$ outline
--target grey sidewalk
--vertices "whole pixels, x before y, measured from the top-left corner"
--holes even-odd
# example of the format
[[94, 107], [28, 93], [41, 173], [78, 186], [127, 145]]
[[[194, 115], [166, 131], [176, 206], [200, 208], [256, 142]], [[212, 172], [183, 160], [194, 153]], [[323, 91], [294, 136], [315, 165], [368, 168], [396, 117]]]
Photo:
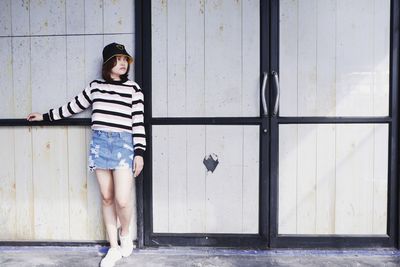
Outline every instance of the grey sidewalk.
[[[291, 249], [269, 250], [249, 250], [181, 247], [170, 247], [166, 248], [148, 248], [134, 251], [130, 257], [122, 259], [116, 266], [167, 267], [187, 266], [194, 267], [229, 267], [238, 266], [242, 267], [263, 266], [377, 266], [400, 266], [400, 252], [396, 250], [384, 249], [342, 250], [295, 250]], [[108, 248], [99, 246], [81, 247], [23, 247], [19, 246], [13, 247], [5, 246], [0, 248], [0, 267], [16, 266], [14, 267], [36, 266], [97, 266]]]

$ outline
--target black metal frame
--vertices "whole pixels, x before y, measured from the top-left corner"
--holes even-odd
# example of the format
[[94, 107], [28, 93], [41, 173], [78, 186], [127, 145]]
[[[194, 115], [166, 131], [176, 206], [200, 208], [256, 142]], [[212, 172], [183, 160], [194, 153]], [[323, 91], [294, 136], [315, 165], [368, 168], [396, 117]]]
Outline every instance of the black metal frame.
[[[389, 116], [385, 117], [279, 117], [279, 115], [271, 118], [271, 191], [271, 214], [270, 243], [271, 247], [332, 247], [336, 248], [349, 247], [397, 247], [399, 238], [398, 231], [399, 210], [398, 187], [398, 173], [397, 169], [398, 163], [398, 105], [399, 51], [399, 0], [391, 0], [390, 37], [390, 84], [389, 107]], [[384, 123], [389, 125], [389, 139], [388, 198], [387, 235], [376, 236], [332, 235], [288, 235], [278, 234], [278, 190], [279, 176], [278, 172], [279, 132], [279, 124], [304, 124], [307, 123], [380, 123]], [[279, 0], [271, 0], [271, 17], [272, 21], [271, 36], [271, 71], [279, 72]]]
[[[143, 244], [146, 246], [168, 246], [172, 245], [183, 246], [215, 246], [238, 247], [265, 248], [268, 246], [268, 224], [269, 220], [268, 207], [268, 196], [269, 186], [267, 176], [263, 177], [260, 175], [260, 183], [259, 234], [219, 234], [197, 233], [186, 234], [178, 233], [154, 233], [152, 222], [152, 171], [151, 164], [147, 164], [145, 169], [144, 188], [144, 230], [143, 234], [144, 238]], [[267, 118], [253, 117], [227, 118], [223, 117], [203, 118], [153, 118], [151, 111], [152, 107], [151, 98], [151, 12], [151, 1], [137, 0], [137, 7], [140, 1], [141, 11], [143, 15], [143, 34], [141, 38], [143, 41], [143, 47], [150, 48], [146, 51], [143, 50], [143, 56], [147, 65], [143, 67], [143, 71], [146, 75], [141, 82], [146, 90], [146, 100], [145, 104], [147, 108], [145, 112], [146, 118], [149, 123], [147, 130], [148, 146], [146, 162], [152, 163], [151, 131], [152, 125], [193, 125], [197, 124], [206, 125], [264, 125], [269, 123]], [[269, 2], [266, 0], [261, 0], [260, 17], [261, 15], [261, 46], [268, 48], [269, 46], [268, 34], [269, 28]], [[260, 133], [260, 154], [261, 156], [260, 173], [266, 173], [269, 168], [267, 159], [269, 147], [268, 138]], [[261, 51], [261, 73], [268, 70], [269, 58], [268, 49]]]

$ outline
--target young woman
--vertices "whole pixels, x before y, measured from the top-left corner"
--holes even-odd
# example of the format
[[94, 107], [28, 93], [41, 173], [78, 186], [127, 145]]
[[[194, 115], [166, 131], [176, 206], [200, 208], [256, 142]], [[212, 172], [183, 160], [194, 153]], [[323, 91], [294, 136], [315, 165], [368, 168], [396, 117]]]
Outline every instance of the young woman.
[[[103, 48], [103, 59], [102, 74], [104, 81], [94, 80], [79, 94], [72, 100], [66, 104], [56, 109], [50, 109], [48, 113], [43, 114], [35, 112], [28, 114], [27, 121], [51, 121], [59, 120], [80, 112], [92, 105], [91, 125], [92, 133], [88, 163], [90, 172], [95, 171], [100, 188], [102, 200], [103, 217], [110, 242], [110, 248], [101, 262], [100, 266], [113, 266], [118, 260], [131, 254], [133, 249], [133, 244], [129, 230], [129, 225], [132, 213], [133, 204], [130, 200], [132, 195], [133, 177], [139, 176], [144, 164], [143, 157], [146, 147], [146, 143], [144, 123], [144, 95], [138, 84], [128, 79], [129, 65], [133, 60], [122, 44], [112, 43]], [[122, 227], [117, 231], [117, 215]], [[118, 244], [117, 233], [120, 239], [120, 247]]]

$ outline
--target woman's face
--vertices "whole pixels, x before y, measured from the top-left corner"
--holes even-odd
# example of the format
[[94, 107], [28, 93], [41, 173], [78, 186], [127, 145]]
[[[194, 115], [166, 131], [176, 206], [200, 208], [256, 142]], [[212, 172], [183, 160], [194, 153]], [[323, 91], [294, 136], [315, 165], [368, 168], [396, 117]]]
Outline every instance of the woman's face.
[[119, 76], [123, 75], [127, 72], [128, 64], [128, 57], [124, 56], [116, 56], [116, 64], [111, 70], [111, 74], [119, 77]]

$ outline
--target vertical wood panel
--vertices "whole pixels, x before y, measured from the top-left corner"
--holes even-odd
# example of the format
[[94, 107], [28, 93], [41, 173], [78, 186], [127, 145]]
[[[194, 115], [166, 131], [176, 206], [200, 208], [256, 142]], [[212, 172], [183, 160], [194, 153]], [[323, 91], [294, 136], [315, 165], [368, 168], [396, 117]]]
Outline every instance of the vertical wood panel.
[[373, 17], [373, 0], [359, 0], [353, 1], [337, 0], [337, 34], [336, 53], [337, 61], [336, 65], [337, 81], [336, 93], [337, 103], [337, 116], [359, 116], [372, 115], [372, 86], [373, 78], [372, 74], [374, 62], [373, 61], [373, 20], [370, 18]]
[[168, 232], [169, 228], [169, 161], [170, 155], [168, 147], [169, 133], [169, 128], [166, 126], [153, 126], [152, 134], [153, 156], [153, 160], [152, 164], [153, 168], [152, 198], [153, 204], [153, 232]]
[[83, 34], [85, 31], [85, 2], [87, 1], [75, 0], [66, 0], [66, 33], [69, 34]]
[[0, 1], [0, 36], [10, 36], [11, 34], [11, 0], [3, 0], [5, 1]]
[[315, 233], [326, 234], [330, 234], [335, 232], [335, 186], [335, 164], [336, 156], [335, 158], [336, 148], [336, 126], [328, 124], [329, 125], [315, 125], [317, 137], [316, 150], [316, 197], [315, 201], [316, 211], [316, 226]]
[[298, 155], [298, 125], [279, 125], [279, 189], [278, 193], [279, 197], [278, 233], [283, 234], [283, 233], [290, 234], [297, 233], [297, 186], [298, 181], [297, 177], [298, 161], [297, 153]]
[[14, 130], [10, 127], [0, 127], [0, 145], [2, 149], [0, 149], [0, 156], [2, 163], [0, 170], [0, 182], [1, 180], [0, 189], [0, 238], [4, 240], [11, 240], [15, 239], [16, 235], [16, 187], [15, 172], [14, 137]]
[[[33, 173], [32, 154], [32, 127], [17, 127], [13, 129], [15, 137], [15, 140], [19, 140], [15, 143], [15, 171], [16, 193], [16, 205], [15, 209], [16, 215], [16, 230], [15, 239], [20, 240], [34, 240], [34, 234], [35, 230], [34, 225], [34, 202], [33, 185], [34, 183], [32, 173]], [[11, 154], [8, 150], [7, 154]], [[11, 128], [9, 131], [12, 132]]]
[[336, 146], [337, 150], [336, 169], [336, 215], [335, 222], [337, 234], [361, 234], [370, 233], [372, 229], [373, 201], [372, 197], [373, 173], [373, 136], [371, 132], [372, 128], [371, 125], [337, 125], [337, 140], [341, 140]]
[[243, 163], [242, 186], [243, 197], [242, 202], [243, 202], [242, 223], [242, 232], [247, 233], [258, 233], [259, 231], [259, 191], [259, 182], [260, 184], [259, 175], [259, 134], [260, 130], [259, 126], [243, 126], [243, 135], [242, 139], [243, 145]]
[[73, 240], [78, 240], [87, 239], [88, 226], [87, 221], [88, 212], [87, 189], [87, 175], [86, 168], [87, 164], [86, 147], [86, 127], [69, 126], [67, 129], [67, 154], [66, 154], [68, 162], [68, 178], [69, 182], [68, 186], [69, 218], [69, 238]]
[[[88, 163], [86, 159], [87, 186], [87, 219], [88, 231], [87, 235], [89, 240], [106, 240], [107, 236], [105, 227], [102, 215], [102, 204], [100, 190], [95, 173], [90, 172], [87, 165]], [[86, 146], [85, 144], [86, 152], [86, 158], [88, 157], [89, 153], [89, 145], [91, 138], [91, 130], [88, 126], [86, 129]]]
[[0, 98], [2, 99], [2, 103], [0, 106], [0, 117], [4, 118], [13, 117], [14, 115], [14, 110], [13, 81], [13, 77], [12, 54], [12, 43], [10, 37], [0, 38], [0, 62], [2, 62], [2, 65], [0, 73]]
[[189, 116], [204, 116], [205, 112], [205, 97], [204, 93], [205, 89], [205, 49], [204, 22], [205, 18], [204, 11], [205, 0], [198, 1], [186, 1], [186, 16], [185, 20], [186, 26], [185, 34], [186, 50], [186, 114], [179, 114], [180, 116], [184, 115]]
[[259, 82], [260, 68], [260, 1], [248, 0], [242, 0], [242, 16], [241, 20], [242, 26], [242, 82], [241, 86], [242, 88], [242, 112], [241, 116], [259, 116], [260, 112], [260, 106], [256, 103], [260, 103], [259, 94], [259, 90], [260, 86]]
[[[66, 43], [67, 54], [66, 69], [66, 75], [67, 77], [66, 82], [67, 96], [64, 103], [71, 100], [77, 95], [82, 92], [84, 88], [88, 85], [85, 81], [85, 72], [86, 68], [85, 55], [81, 52], [85, 50], [85, 36], [67, 36]], [[88, 109], [80, 113], [73, 115], [73, 118], [89, 118], [91, 114], [91, 106]]]
[[85, 50], [84, 48], [85, 54], [85, 84], [87, 85], [94, 80], [102, 77], [101, 72], [102, 61], [103, 61], [101, 56], [103, 48], [104, 41], [104, 37], [97, 35], [85, 35]]
[[85, 34], [90, 34], [103, 33], [104, 31], [104, 27], [103, 6], [103, 1], [105, 0], [85, 0], [85, 6], [84, 11], [85, 9], [85, 16], [84, 14], [85, 20], [84, 19], [85, 30]]
[[386, 116], [389, 112], [389, 67], [390, 45], [390, 26], [389, 22], [390, 14], [390, 0], [374, 0], [373, 22], [374, 24], [373, 33], [374, 37], [373, 52], [374, 72], [373, 89], [373, 116]]
[[32, 15], [30, 17], [31, 35], [43, 35], [62, 34], [66, 34], [66, 23], [65, 25], [66, 17], [65, 19], [66, 11], [65, 0], [30, 0], [30, 11]]
[[242, 61], [242, 57], [241, 53], [242, 49], [241, 31], [236, 30], [241, 28], [241, 1], [228, 1], [214, 0], [205, 2], [205, 106], [205, 116], [240, 116], [242, 105], [242, 90], [241, 86], [242, 78], [241, 71]]
[[316, 81], [317, 75], [316, 71], [317, 65], [316, 45], [317, 41], [316, 32], [317, 28], [316, 24], [317, 20], [317, 0], [311, 0], [309, 1], [299, 1], [298, 4], [298, 48], [298, 66], [297, 70], [298, 74], [298, 116], [311, 116], [316, 114], [316, 100], [317, 94]]
[[336, 112], [336, 92], [335, 94], [336, 84], [336, 60], [335, 56], [336, 48], [336, 0], [319, 0], [317, 3], [317, 18], [316, 43], [317, 41], [316, 50], [316, 58], [317, 62], [316, 69], [316, 115], [321, 116], [335, 116]]
[[[31, 75], [32, 79], [31, 83], [32, 89], [32, 110], [44, 112], [48, 111], [50, 107], [55, 107], [63, 105], [67, 99], [66, 88], [66, 41], [64, 36], [56, 36], [52, 37], [31, 37]], [[50, 56], [55, 60], [53, 61], [42, 60], [45, 58], [49, 58]], [[49, 102], [52, 105], [49, 107]]]
[[374, 138], [373, 175], [373, 211], [372, 234], [387, 234], [387, 220], [388, 216], [387, 212], [388, 202], [388, 176], [387, 178], [388, 170], [388, 150], [389, 148], [388, 143], [388, 139], [389, 129], [387, 125], [377, 124], [379, 125], [374, 125]]
[[152, 9], [152, 48], [152, 104], [153, 102], [152, 111], [153, 117], [168, 116], [168, 103], [164, 100], [168, 99], [168, 70], [167, 68], [168, 64], [167, 57], [168, 45], [167, 41], [168, 31], [168, 21], [167, 2], [162, 0], [156, 1], [156, 0], [151, 1]]
[[297, 160], [298, 164], [297, 175], [297, 231], [307, 234], [315, 233], [316, 228], [316, 184], [316, 151], [317, 147], [316, 140], [317, 135], [315, 126], [307, 124], [305, 125], [298, 125], [298, 151]]
[[33, 147], [33, 164], [34, 196], [35, 200], [34, 205], [35, 240], [57, 240], [69, 238], [69, 213], [68, 184], [69, 183], [68, 170], [67, 137], [66, 126], [61, 127], [50, 127], [52, 128], [37, 127], [33, 128], [33, 137], [32, 141]]
[[134, 1], [128, 0], [121, 0], [117, 1], [113, 0], [104, 0], [104, 33], [134, 33], [134, 17], [131, 15], [134, 11]]
[[298, 115], [298, 91], [297, 83], [299, 78], [298, 75], [298, 59], [297, 40], [299, 39], [298, 32], [298, 1], [282, 0], [280, 2], [280, 46], [279, 50], [280, 70], [279, 69], [281, 94], [280, 99], [280, 109], [279, 111], [281, 116], [294, 115]]
[[32, 105], [31, 101], [32, 97], [31, 78], [31, 63], [29, 59], [31, 57], [30, 48], [30, 38], [26, 37], [13, 37], [12, 40], [12, 58], [13, 76], [12, 74], [13, 82], [13, 99], [12, 103], [14, 104], [14, 112], [13, 117], [24, 118], [32, 111]]
[[168, 88], [167, 96], [168, 110], [168, 116], [175, 117], [186, 113], [186, 75], [185, 71], [186, 55], [185, 30], [185, 18], [186, 14], [185, 7], [185, 0], [173, 0], [168, 2], [168, 14], [167, 21], [168, 25], [167, 52]]
[[[206, 126], [206, 155], [214, 153], [218, 156], [219, 164], [213, 173], [207, 171], [206, 178], [206, 209], [207, 211], [206, 224], [207, 222], [206, 231], [212, 233], [230, 233], [241, 232], [243, 219], [242, 216], [243, 203], [242, 188], [242, 159], [243, 155], [242, 138], [242, 126]], [[227, 185], [229, 185], [229, 190], [225, 190]]]
[[187, 156], [187, 139], [186, 126], [180, 125], [178, 126], [168, 126], [169, 128], [168, 151], [170, 151], [169, 156], [168, 176], [169, 178], [168, 182], [169, 210], [169, 232], [187, 232]]
[[205, 125], [197, 125], [193, 126], [186, 126], [187, 136], [187, 145], [186, 143], [187, 158], [187, 232], [206, 232], [206, 179], [205, 181], [206, 174], [206, 170], [203, 164], [203, 160], [205, 156]]
[[[29, 35], [30, 33], [30, 2], [28, 1], [10, 1], [11, 3], [11, 14], [12, 34], [13, 36], [18, 35]], [[1, 1], [2, 3], [7, 1]], [[3, 8], [1, 7], [0, 7], [1, 10]], [[0, 25], [2, 25], [1, 21]]]

